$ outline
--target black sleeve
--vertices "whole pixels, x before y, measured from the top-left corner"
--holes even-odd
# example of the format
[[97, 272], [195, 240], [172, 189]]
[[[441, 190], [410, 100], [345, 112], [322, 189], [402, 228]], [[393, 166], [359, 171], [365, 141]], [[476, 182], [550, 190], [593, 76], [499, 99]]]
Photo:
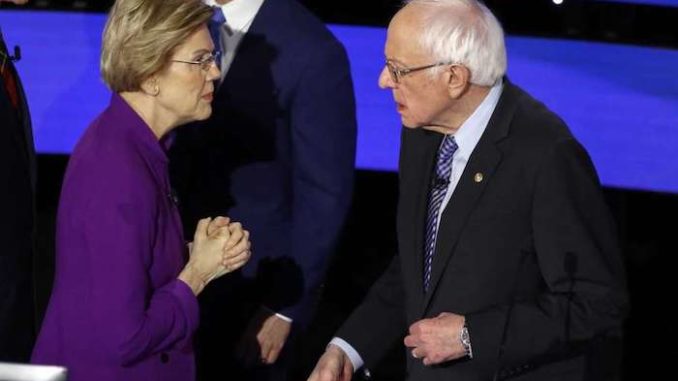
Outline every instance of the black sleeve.
[[360, 354], [367, 368], [374, 368], [396, 341], [403, 338], [406, 331], [405, 304], [405, 293], [403, 288], [399, 257], [395, 256], [390, 265], [374, 285], [364, 300], [335, 335], [347, 341]]

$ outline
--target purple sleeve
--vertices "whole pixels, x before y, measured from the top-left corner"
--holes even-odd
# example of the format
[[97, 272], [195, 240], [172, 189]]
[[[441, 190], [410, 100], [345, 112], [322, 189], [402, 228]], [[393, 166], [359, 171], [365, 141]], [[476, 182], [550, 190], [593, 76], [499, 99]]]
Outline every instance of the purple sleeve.
[[59, 249], [72, 263], [64, 264], [71, 269], [79, 269], [75, 273], [91, 298], [82, 302], [92, 320], [87, 325], [93, 327], [94, 333], [105, 352], [115, 356], [113, 360], [124, 366], [129, 366], [154, 354], [191, 345], [191, 339], [199, 320], [197, 300], [188, 286], [177, 278], [182, 254], [171, 251], [174, 246], [166, 243], [173, 232], [166, 229], [155, 183], [144, 170], [127, 167], [122, 170], [111, 167], [104, 176], [92, 175], [93, 170], [81, 181], [74, 181], [64, 189], [61, 208], [65, 210], [59, 221]]
[[[121, 344], [119, 353], [122, 365], [132, 364], [153, 354], [176, 347], [183, 347], [191, 344], [192, 335], [197, 327], [199, 321], [197, 300], [188, 285], [177, 279], [154, 291], [144, 315], [139, 321], [131, 322], [130, 327], [136, 327], [136, 332]], [[134, 330], [128, 330], [128, 335]]]

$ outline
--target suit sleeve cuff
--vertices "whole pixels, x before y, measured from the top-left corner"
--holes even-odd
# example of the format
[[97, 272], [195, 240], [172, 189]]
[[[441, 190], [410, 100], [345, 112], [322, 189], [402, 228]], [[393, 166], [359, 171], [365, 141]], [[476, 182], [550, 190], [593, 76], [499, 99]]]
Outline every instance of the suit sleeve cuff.
[[293, 323], [293, 319], [289, 317], [275, 311], [267, 307], [262, 305], [262, 309], [263, 308], [271, 313], [275, 314], [275, 316], [289, 323]]
[[338, 337], [334, 337], [329, 343], [335, 345], [338, 347], [347, 355], [353, 366], [354, 372], [361, 368], [365, 364], [362, 358], [354, 348], [348, 343], [344, 340]]

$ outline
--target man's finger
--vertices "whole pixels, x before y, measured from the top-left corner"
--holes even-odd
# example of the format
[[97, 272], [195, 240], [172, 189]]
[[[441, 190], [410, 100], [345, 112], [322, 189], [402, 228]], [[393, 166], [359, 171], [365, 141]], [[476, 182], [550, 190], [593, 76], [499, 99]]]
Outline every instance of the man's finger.
[[412, 334], [419, 334], [424, 333], [428, 324], [428, 322], [427, 324], [428, 319], [423, 319], [425, 320], [420, 320], [412, 324], [409, 328], [409, 332]]
[[268, 353], [266, 357], [266, 363], [269, 364], [274, 364], [277, 360], [280, 353], [280, 349], [273, 347]]
[[409, 335], [405, 337], [404, 342], [406, 346], [411, 348], [421, 346], [423, 343], [421, 336], [417, 335]]
[[272, 348], [272, 344], [264, 334], [260, 333], [257, 336], [257, 341], [259, 345], [258, 361], [266, 363], [267, 358]]

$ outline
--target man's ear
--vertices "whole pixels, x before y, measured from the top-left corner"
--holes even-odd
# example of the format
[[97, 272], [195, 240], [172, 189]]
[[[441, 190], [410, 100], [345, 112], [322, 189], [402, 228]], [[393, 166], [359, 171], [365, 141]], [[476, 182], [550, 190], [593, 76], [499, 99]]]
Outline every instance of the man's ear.
[[466, 92], [470, 85], [470, 80], [471, 74], [468, 68], [462, 65], [450, 65], [447, 73], [448, 77], [448, 93], [452, 99], [457, 99], [460, 97]]

